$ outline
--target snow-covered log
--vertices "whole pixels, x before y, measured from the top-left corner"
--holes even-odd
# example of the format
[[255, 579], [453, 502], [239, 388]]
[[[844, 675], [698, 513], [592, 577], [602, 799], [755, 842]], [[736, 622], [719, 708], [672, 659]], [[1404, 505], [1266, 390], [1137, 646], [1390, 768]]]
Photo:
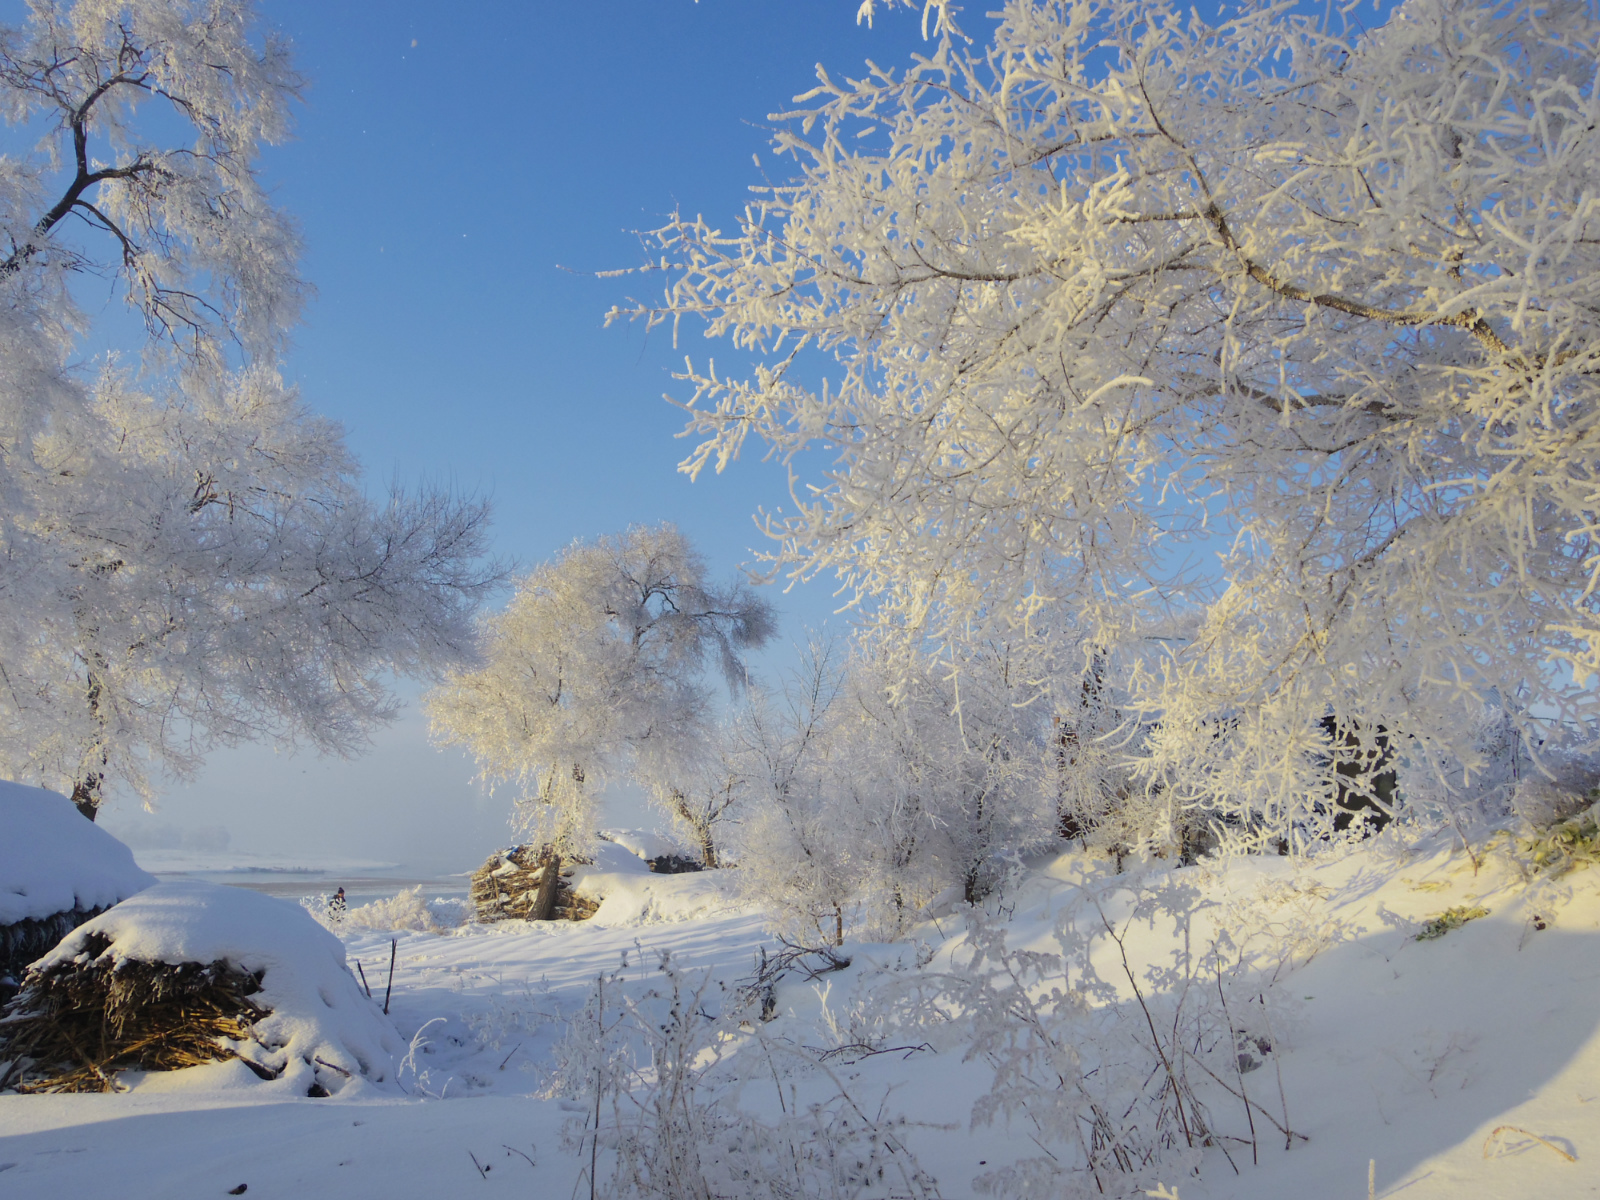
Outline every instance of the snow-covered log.
[[0, 780], [0, 1002], [8, 997], [25, 968], [83, 922], [155, 883], [156, 878], [138, 867], [129, 848], [80, 814], [65, 796], [43, 789]]

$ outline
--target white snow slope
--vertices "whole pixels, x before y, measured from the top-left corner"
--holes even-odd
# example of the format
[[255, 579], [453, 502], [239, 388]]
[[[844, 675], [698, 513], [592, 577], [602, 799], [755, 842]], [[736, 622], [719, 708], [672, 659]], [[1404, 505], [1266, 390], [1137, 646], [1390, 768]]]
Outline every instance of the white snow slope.
[[62, 912], [108, 907], [154, 884], [155, 878], [137, 866], [129, 848], [80, 814], [70, 800], [53, 791], [0, 780], [0, 926], [26, 919], [41, 919]]
[[[1586, 868], [1534, 891], [1493, 861], [1479, 869], [1450, 841], [1431, 837], [1408, 847], [1397, 840], [1308, 863], [1263, 858], [1167, 873], [1195, 889], [1206, 922], [1249, 921], [1295, 948], [1278, 969], [1287, 999], [1266, 1065], [1246, 1076], [1253, 1098], [1300, 1134], [1288, 1150], [1263, 1117], [1253, 1166], [1249, 1147], [1204, 1151], [1199, 1170], [1163, 1180], [1186, 1200], [1355, 1200], [1365, 1194], [1372, 1161], [1375, 1195], [1413, 1200], [1524, 1196], [1552, 1200], [1600, 1196], [1600, 871]], [[449, 934], [398, 933], [391, 1010], [403, 1035], [417, 1034], [403, 1097], [367, 1093], [309, 1100], [222, 1078], [211, 1068], [135, 1080], [126, 1094], [82, 1096], [0, 1096], [0, 1197], [215, 1198], [245, 1183], [251, 1198], [586, 1196], [588, 1156], [561, 1137], [564, 1121], [583, 1126], [582, 1105], [538, 1098], [540, 1069], [595, 978], [629, 955], [621, 986], [636, 995], [652, 984], [654, 948], [730, 982], [746, 976], [764, 936], [760, 914], [710, 903], [704, 875], [645, 879], [610, 893], [600, 917], [582, 924], [469, 926]], [[936, 1050], [865, 1057], [839, 1070], [858, 1099], [944, 1128], [911, 1127], [904, 1136], [943, 1197], [973, 1197], [975, 1177], [1035, 1149], [1027, 1120], [972, 1125], [972, 1102], [993, 1083], [986, 1063], [943, 1045]], [[815, 983], [785, 983], [769, 1031], [811, 1045], [837, 1044], [856, 990], [946, 969], [966, 943], [959, 916], [943, 916], [915, 932], [928, 946], [852, 946], [853, 966]], [[1120, 885], [1076, 855], [1039, 863], [1002, 899], [1012, 945], [1047, 948], [1056, 915], [1097, 871], [1108, 904]], [[1160, 920], [1128, 925], [1125, 941], [1139, 973], [1182, 950]], [[389, 935], [350, 930], [345, 941], [380, 1001], [388, 981]], [[1482, 905], [1489, 914], [1433, 940], [1414, 940], [1421, 922], [1455, 905]], [[1190, 936], [1210, 936], [1198, 918]]]

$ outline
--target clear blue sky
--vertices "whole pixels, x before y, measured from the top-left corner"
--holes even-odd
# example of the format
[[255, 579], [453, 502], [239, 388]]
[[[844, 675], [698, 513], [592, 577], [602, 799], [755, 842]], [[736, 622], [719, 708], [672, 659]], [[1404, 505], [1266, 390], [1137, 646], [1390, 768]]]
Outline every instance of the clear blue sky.
[[[685, 528], [721, 573], [731, 572], [759, 542], [750, 514], [785, 500], [783, 472], [751, 461], [692, 485], [674, 469], [685, 450], [678, 413], [661, 399], [685, 352], [734, 367], [732, 348], [692, 334], [676, 352], [665, 332], [602, 326], [604, 311], [630, 294], [657, 295], [662, 277], [599, 280], [587, 272], [634, 265], [643, 254], [631, 230], [658, 225], [673, 208], [731, 220], [759, 175], [751, 154], [776, 172], [764, 119], [811, 85], [819, 60], [835, 74], [857, 75], [865, 58], [898, 64], [922, 46], [918, 13], [879, 14], [875, 30], [855, 25], [856, 0], [591, 0], [584, 3], [340, 4], [262, 0], [263, 20], [290, 37], [310, 86], [293, 141], [268, 153], [263, 170], [305, 232], [304, 272], [318, 290], [287, 363], [311, 408], [341, 421], [372, 482], [426, 478], [492, 494], [499, 550], [532, 564], [576, 539], [665, 518]], [[195, 785], [167, 790], [160, 822], [227, 825], [236, 845], [392, 858], [463, 869], [505, 836], [505, 803], [477, 796], [462, 756], [433, 752], [414, 708], [362, 761], [342, 763], [252, 749], [216, 755]], [[825, 583], [777, 598], [787, 638], [823, 621], [835, 604]], [[125, 804], [111, 825], [134, 821]]]
[[344, 421], [355, 449], [373, 474], [449, 479], [494, 493], [499, 545], [526, 560], [539, 560], [570, 541], [642, 520], [675, 519], [727, 570], [757, 542], [749, 518], [758, 502], [782, 500], [782, 475], [773, 468], [745, 468], [694, 486], [677, 474], [679, 414], [660, 399], [685, 351], [732, 361], [731, 348], [694, 335], [675, 353], [666, 331], [601, 327], [606, 308], [631, 293], [658, 296], [662, 276], [600, 280], [585, 272], [637, 264], [642, 254], [631, 230], [660, 224], [672, 207], [731, 219], [758, 177], [751, 155], [766, 148], [765, 116], [811, 84], [818, 59], [850, 71], [870, 53], [899, 60], [920, 40], [912, 13], [858, 30], [852, 0], [594, 0], [584, 3], [330, 5], [265, 1], [263, 15], [293, 39], [301, 67], [312, 80], [296, 142], [271, 153], [265, 166], [283, 204], [304, 223], [307, 275], [319, 289], [289, 363], [313, 408]]

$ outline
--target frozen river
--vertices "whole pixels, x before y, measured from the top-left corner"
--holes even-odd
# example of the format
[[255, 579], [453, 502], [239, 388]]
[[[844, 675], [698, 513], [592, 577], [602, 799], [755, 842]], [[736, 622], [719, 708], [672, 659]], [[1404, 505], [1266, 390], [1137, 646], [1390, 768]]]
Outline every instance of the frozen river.
[[329, 894], [342, 886], [351, 907], [394, 896], [404, 890], [421, 884], [425, 898], [467, 896], [471, 867], [454, 872], [415, 867], [409, 864], [354, 860], [299, 861], [225, 852], [211, 856], [195, 852], [135, 851], [139, 865], [163, 879], [192, 879], [244, 888], [287, 899]]

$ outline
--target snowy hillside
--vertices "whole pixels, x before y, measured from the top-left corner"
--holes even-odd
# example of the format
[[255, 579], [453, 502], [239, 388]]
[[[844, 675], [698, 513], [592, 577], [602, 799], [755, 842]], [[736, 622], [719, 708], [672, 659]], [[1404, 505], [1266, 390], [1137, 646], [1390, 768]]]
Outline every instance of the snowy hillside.
[[[844, 946], [850, 966], [809, 979], [794, 971], [775, 986], [771, 1021], [716, 1024], [771, 942], [759, 913], [707, 902], [712, 873], [684, 876], [612, 875], [605, 909], [590, 923], [504, 924], [398, 936], [391, 1013], [413, 1050], [401, 1079], [411, 1096], [302, 1099], [208, 1068], [138, 1079], [120, 1096], [0, 1096], [0, 1167], [8, 1196], [95, 1195], [114, 1177], [121, 1197], [217, 1196], [242, 1183], [257, 1195], [425, 1197], [465, 1192], [565, 1195], [587, 1192], [595, 1098], [596, 1058], [632, 1039], [636, 1072], [621, 1074], [645, 1108], [600, 1104], [599, 1195], [625, 1195], [616, 1149], [653, 1155], [672, 1124], [627, 1008], [673, 1020], [649, 995], [670, 991], [658, 954], [669, 950], [691, 992], [682, 1061], [709, 1148], [736, 1126], [814, 1152], [821, 1143], [884, 1168], [886, 1182], [837, 1194], [970, 1197], [986, 1186], [1011, 1194], [1094, 1195], [1091, 1179], [1050, 1173], [1078, 1153], [1073, 1123], [1099, 1099], [1122, 1095], [1148, 1122], [1125, 1142], [1162, 1129], [1152, 1171], [1127, 1175], [1201, 1198], [1333, 1200], [1364, 1195], [1370, 1161], [1378, 1197], [1591, 1196], [1600, 1139], [1600, 873], [1589, 867], [1529, 887], [1504, 854], [1473, 859], [1442, 835], [1410, 846], [1391, 837], [1310, 863], [1271, 857], [1111, 876], [1106, 862], [1073, 855], [1035, 862], [970, 930], [954, 910], [925, 923], [904, 944]], [[346, 945], [379, 995], [386, 984], [390, 935], [350, 928]], [[1178, 1044], [1224, 1010], [1237, 1047]], [[1160, 1079], [1170, 1067], [1191, 1107], [1179, 1118]], [[797, 1136], [793, 1113], [825, 1122], [824, 1138]], [[1052, 1072], [1069, 1058], [1088, 1072], [1066, 1088]], [[675, 1061], [658, 1041], [655, 1062], [670, 1076]], [[971, 969], [978, 946], [999, 976]], [[1156, 1080], [1128, 1074], [1145, 1054]], [[841, 1119], [841, 1094], [862, 1117]]]

